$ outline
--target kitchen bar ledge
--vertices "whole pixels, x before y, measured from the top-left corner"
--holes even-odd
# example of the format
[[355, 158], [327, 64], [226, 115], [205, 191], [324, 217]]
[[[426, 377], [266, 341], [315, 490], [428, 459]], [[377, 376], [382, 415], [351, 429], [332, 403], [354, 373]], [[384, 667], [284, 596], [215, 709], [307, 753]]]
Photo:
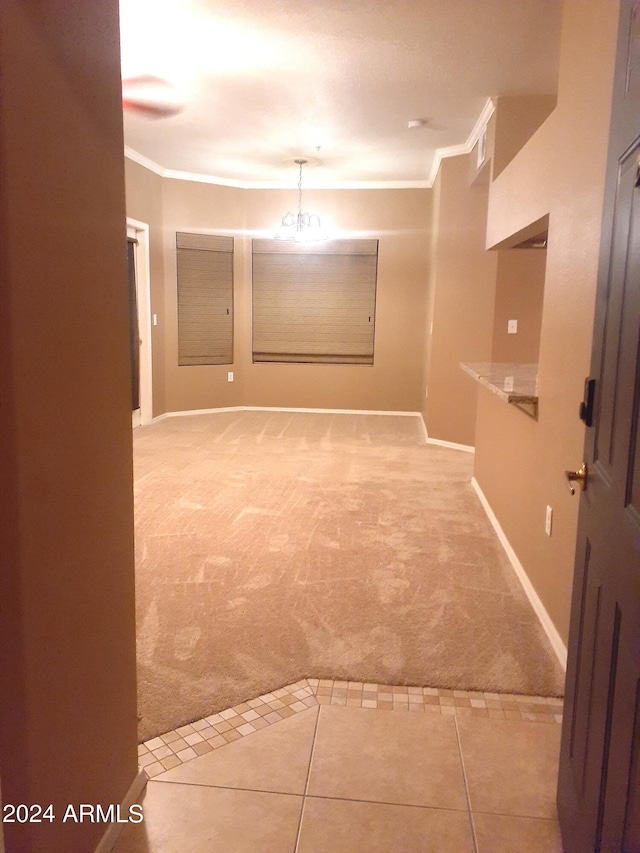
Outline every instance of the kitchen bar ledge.
[[480, 363], [459, 363], [462, 370], [501, 399], [520, 408], [532, 417], [536, 418], [538, 402], [537, 389], [537, 379], [538, 365], [496, 362], [484, 362]]

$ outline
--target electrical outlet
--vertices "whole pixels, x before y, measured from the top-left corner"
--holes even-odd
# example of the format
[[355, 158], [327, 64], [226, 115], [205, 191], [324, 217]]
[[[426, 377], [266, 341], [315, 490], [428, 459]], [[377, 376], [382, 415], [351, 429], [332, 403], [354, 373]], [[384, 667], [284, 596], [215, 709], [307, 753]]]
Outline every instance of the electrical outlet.
[[552, 519], [553, 511], [551, 507], [547, 505], [546, 507], [545, 526], [545, 532], [547, 536], [551, 536], [552, 532]]
[[518, 321], [516, 320], [509, 320], [508, 323], [508, 334], [515, 334], [517, 333]]
[[228, 382], [233, 382], [234, 380], [234, 375], [233, 371], [228, 371], [228, 375], [227, 373], [228, 378]]

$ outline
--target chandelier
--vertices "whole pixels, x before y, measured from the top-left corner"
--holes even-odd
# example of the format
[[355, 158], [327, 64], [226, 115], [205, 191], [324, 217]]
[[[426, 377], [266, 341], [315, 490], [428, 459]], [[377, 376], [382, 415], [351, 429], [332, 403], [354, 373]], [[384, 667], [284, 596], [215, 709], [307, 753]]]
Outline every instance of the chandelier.
[[309, 161], [299, 158], [294, 161], [299, 167], [298, 192], [298, 212], [289, 211], [282, 218], [281, 225], [275, 235], [275, 239], [302, 242], [325, 240], [327, 236], [323, 233], [319, 216], [315, 214], [310, 214], [302, 209], [302, 167]]

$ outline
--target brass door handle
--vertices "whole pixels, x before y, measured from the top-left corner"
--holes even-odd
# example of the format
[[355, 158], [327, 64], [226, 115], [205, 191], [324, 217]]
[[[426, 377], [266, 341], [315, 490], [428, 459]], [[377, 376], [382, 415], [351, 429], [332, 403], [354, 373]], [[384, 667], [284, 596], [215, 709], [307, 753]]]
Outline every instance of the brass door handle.
[[564, 472], [567, 479], [570, 492], [573, 496], [575, 493], [575, 489], [572, 484], [575, 480], [581, 483], [581, 490], [586, 492], [588, 481], [588, 471], [587, 464], [583, 462], [582, 466], [576, 471], [572, 471], [568, 470]]

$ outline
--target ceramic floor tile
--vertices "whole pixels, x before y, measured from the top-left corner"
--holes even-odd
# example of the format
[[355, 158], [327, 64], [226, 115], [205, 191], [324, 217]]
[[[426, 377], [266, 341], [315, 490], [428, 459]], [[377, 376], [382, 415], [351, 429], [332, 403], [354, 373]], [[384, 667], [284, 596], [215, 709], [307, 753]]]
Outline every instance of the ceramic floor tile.
[[228, 853], [293, 853], [303, 798], [296, 796], [165, 783], [149, 781], [143, 801], [144, 822], [136, 825], [129, 824], [124, 828], [113, 853], [211, 853], [222, 851]]
[[512, 853], [516, 850], [520, 853], [563, 853], [563, 849], [559, 826], [557, 820], [552, 820], [495, 815], [473, 815], [479, 853]]
[[305, 802], [299, 842], [297, 853], [380, 853], [461, 853], [474, 853], [469, 817], [465, 812], [407, 806], [325, 799], [307, 798]]
[[503, 721], [481, 718], [458, 717], [457, 722], [472, 811], [477, 812], [556, 819], [557, 815], [555, 802], [559, 754], [560, 726], [522, 721]]
[[306, 710], [259, 731], [157, 776], [154, 781], [175, 782], [284, 793], [304, 794], [318, 712], [318, 707]]
[[385, 713], [364, 709], [321, 705], [308, 791], [309, 795], [466, 810], [467, 804], [457, 742], [454, 719], [434, 715], [402, 713]]

